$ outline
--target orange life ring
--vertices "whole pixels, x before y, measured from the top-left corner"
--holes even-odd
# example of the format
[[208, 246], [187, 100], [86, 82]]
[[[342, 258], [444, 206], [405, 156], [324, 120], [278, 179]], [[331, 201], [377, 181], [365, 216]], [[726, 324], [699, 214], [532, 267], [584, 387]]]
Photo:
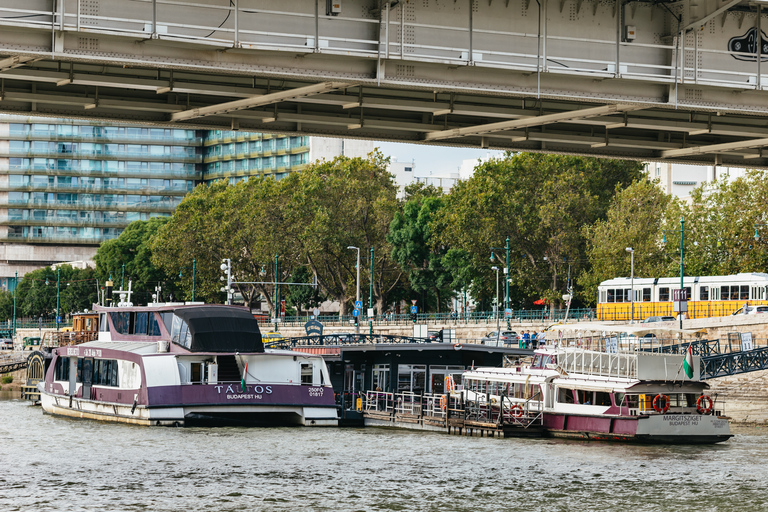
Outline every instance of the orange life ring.
[[520, 404], [516, 404], [511, 407], [510, 412], [513, 418], [519, 418], [523, 416], [524, 412], [523, 408]]
[[440, 409], [444, 412], [447, 406], [447, 397], [444, 395], [443, 394], [440, 398]]
[[[665, 413], [669, 410], [670, 406], [670, 400], [668, 395], [659, 394], [654, 397], [652, 404], [653, 408], [656, 412]], [[663, 402], [663, 406], [661, 403], [659, 402]]]
[[455, 389], [455, 383], [454, 379], [452, 375], [449, 375], [445, 377], [444, 382], [445, 391], [449, 393], [453, 392]]
[[[697, 411], [701, 414], [707, 415], [711, 413], [713, 409], [713, 401], [709, 396], [705, 395], [701, 395], [697, 400], [696, 405]], [[707, 405], [701, 405], [705, 403]]]

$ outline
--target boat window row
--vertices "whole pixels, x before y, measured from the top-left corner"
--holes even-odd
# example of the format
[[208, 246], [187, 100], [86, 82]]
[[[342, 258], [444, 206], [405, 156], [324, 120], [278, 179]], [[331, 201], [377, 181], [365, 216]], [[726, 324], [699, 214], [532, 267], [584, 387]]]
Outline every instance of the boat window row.
[[557, 401], [560, 403], [584, 405], [612, 406], [611, 392], [598, 391], [578, 389], [559, 388]]
[[109, 313], [115, 331], [120, 334], [137, 335], [160, 336], [161, 331], [154, 312], [128, 311], [122, 312], [113, 312]]
[[[653, 409], [653, 400], [657, 394], [630, 394], [616, 393], [616, 406], [627, 407], [631, 409], [639, 409], [643, 411], [648, 411]], [[686, 407], [691, 408], [696, 407], [697, 400], [700, 395], [693, 393], [665, 393], [669, 398], [669, 404], [670, 408], [679, 407]]]
[[[90, 384], [95, 385], [115, 387], [119, 387], [119, 380], [118, 361], [113, 359], [102, 359], [88, 360], [78, 357], [76, 367], [76, 382], [83, 383], [83, 375], [90, 373]], [[58, 357], [54, 370], [55, 380], [60, 381], [69, 381], [71, 372], [71, 358], [67, 357]]]
[[528, 399], [536, 396], [539, 392], [539, 388], [538, 384], [512, 383], [506, 382], [466, 379], [464, 383], [464, 389], [479, 394], [486, 394], [496, 396], [503, 396], [511, 398]]

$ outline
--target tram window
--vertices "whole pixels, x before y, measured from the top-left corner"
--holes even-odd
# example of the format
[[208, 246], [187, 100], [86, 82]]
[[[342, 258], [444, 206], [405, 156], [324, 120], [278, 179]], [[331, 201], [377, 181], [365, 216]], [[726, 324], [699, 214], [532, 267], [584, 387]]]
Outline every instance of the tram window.
[[604, 304], [607, 300], [607, 295], [606, 290], [602, 290], [601, 292], [600, 290], [600, 297], [599, 301]]
[[608, 289], [607, 292], [607, 302], [610, 303], [616, 302], [615, 299], [615, 290], [613, 289]]
[[631, 289], [625, 289], [624, 292], [624, 301], [626, 302], [630, 302], [632, 301], [631, 297], [632, 291]]
[[563, 403], [571, 404], [575, 403], [573, 394], [573, 390], [570, 389], [560, 388], [558, 392], [558, 402]]
[[663, 288], [659, 288], [659, 301], [669, 301], [670, 299], [669, 288], [667, 287], [661, 287]]
[[742, 300], [748, 300], [749, 298], [749, 286], [747, 285], [743, 285], [741, 286], [740, 287], [740, 295], [739, 299]]
[[647, 302], [651, 301], [651, 288], [643, 288], [642, 291], [642, 300], [643, 302]]
[[699, 300], [700, 300], [704, 301], [709, 300], [709, 287], [707, 286], [701, 286], [700, 289], [700, 295]]
[[739, 298], [739, 286], [737, 285], [732, 285], [730, 288], [730, 299], [733, 300], [738, 300]]
[[691, 287], [684, 287], [687, 299], [688, 300], [693, 300], [692, 291]]
[[720, 296], [720, 300], [729, 300], [729, 286], [723, 286], [721, 287]]
[[610, 395], [610, 393], [606, 392], [595, 392], [594, 397], [594, 405], [605, 406], [612, 406]]

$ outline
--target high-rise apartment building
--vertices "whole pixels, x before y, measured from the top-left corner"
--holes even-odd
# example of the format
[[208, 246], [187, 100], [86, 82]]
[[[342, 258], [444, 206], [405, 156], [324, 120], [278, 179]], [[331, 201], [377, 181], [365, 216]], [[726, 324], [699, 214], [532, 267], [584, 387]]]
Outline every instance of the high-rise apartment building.
[[256, 175], [272, 175], [278, 180], [288, 173], [301, 170], [311, 161], [338, 156], [364, 156], [373, 149], [373, 142], [215, 130], [209, 131], [127, 125], [110, 125], [78, 121], [8, 116], [0, 119], [0, 288], [13, 289], [15, 272], [21, 276], [27, 272], [53, 263], [91, 259], [101, 242], [117, 237], [132, 221], [171, 215], [183, 198], [198, 183], [225, 179], [232, 183]]

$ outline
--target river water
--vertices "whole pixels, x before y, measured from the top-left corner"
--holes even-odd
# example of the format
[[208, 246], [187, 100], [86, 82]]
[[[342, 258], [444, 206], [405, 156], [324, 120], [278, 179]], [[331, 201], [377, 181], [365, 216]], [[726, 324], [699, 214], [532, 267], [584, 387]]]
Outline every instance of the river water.
[[710, 446], [644, 446], [549, 439], [538, 440], [474, 438], [385, 429], [289, 428], [150, 428], [52, 417], [21, 400], [0, 400], [0, 511], [253, 511], [534, 511], [669, 511], [681, 509], [701, 511], [768, 510], [768, 429], [735, 428], [736, 436], [726, 443]]

